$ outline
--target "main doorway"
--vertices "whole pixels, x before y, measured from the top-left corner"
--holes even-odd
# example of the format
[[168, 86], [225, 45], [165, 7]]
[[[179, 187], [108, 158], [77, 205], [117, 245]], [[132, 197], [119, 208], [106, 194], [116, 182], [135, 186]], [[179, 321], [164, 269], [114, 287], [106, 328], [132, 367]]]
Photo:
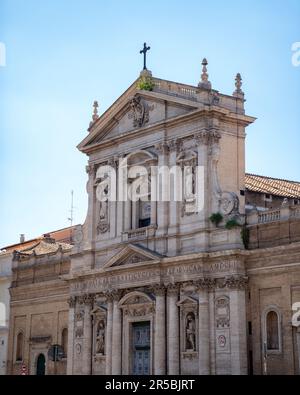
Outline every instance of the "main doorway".
[[150, 322], [140, 322], [132, 324], [133, 330], [133, 337], [132, 335], [133, 343], [133, 375], [150, 375]]
[[37, 359], [37, 362], [36, 375], [45, 375], [45, 367], [46, 363], [44, 354], [40, 354]]

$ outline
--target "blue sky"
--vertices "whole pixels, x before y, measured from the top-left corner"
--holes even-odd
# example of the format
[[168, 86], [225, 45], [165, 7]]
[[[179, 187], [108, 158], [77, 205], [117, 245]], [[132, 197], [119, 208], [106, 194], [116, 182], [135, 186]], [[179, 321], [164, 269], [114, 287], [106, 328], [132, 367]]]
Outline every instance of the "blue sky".
[[300, 0], [248, 0], [242, 1], [154, 0], [150, 2], [113, 0], [0, 0], [0, 41], [6, 45], [6, 67], [0, 67], [0, 171], [1, 181], [0, 204], [0, 246], [17, 242], [20, 233], [25, 233], [27, 238], [68, 226], [70, 191], [74, 189], [75, 223], [84, 222], [87, 206], [85, 166], [88, 158], [77, 150], [76, 146], [85, 136], [92, 112], [92, 104], [95, 99], [99, 100], [101, 113], [136, 79], [142, 67], [142, 57], [139, 52], [145, 40], [151, 45], [148, 66], [156, 77], [196, 85], [200, 79], [202, 57], [207, 57], [210, 80], [214, 88], [230, 95], [234, 89], [234, 76], [239, 71], [243, 78], [247, 113], [258, 118], [255, 124], [249, 127], [247, 132], [246, 155], [246, 171], [275, 177], [300, 180], [299, 151], [299, 140], [300, 67], [292, 66], [292, 43], [300, 41]]

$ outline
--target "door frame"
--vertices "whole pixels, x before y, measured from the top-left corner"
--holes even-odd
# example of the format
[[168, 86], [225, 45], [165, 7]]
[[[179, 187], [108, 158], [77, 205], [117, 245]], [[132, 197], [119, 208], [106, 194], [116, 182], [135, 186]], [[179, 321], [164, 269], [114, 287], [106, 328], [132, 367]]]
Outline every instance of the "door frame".
[[150, 376], [151, 358], [151, 322], [149, 321], [144, 320], [142, 321], [132, 322], [131, 325], [131, 333], [132, 331], [131, 340], [131, 358], [132, 362], [131, 365], [131, 369], [130, 374], [134, 375], [138, 375], [133, 372], [134, 368], [134, 356], [136, 351], [138, 350], [134, 349], [134, 335], [133, 337], [134, 332], [134, 328], [140, 325], [141, 326], [148, 327], [149, 329], [150, 336], [149, 347], [150, 348], [146, 350], [149, 352], [149, 373], [148, 373]]
[[153, 351], [154, 349], [153, 344], [154, 340], [153, 331], [153, 318], [152, 314], [138, 317], [126, 317], [123, 322], [124, 323], [123, 328], [123, 336], [122, 359], [122, 374], [128, 375], [133, 374], [133, 327], [132, 323], [137, 323], [148, 322], [150, 326], [150, 341], [149, 364], [149, 375], [153, 375]]
[[35, 366], [36, 371], [35, 369], [35, 375], [39, 375], [37, 374], [38, 368], [38, 363], [40, 356], [43, 356], [44, 358], [44, 375], [46, 375], [46, 370], [47, 362], [45, 354], [42, 352], [41, 352], [37, 355], [36, 359]]

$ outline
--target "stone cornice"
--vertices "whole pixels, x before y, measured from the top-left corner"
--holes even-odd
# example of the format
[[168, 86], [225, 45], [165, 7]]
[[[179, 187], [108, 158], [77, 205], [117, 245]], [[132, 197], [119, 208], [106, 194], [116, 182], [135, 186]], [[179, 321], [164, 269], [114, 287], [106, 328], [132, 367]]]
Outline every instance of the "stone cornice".
[[[206, 253], [198, 253], [182, 256], [166, 257], [162, 257], [160, 261], [149, 261], [136, 264], [120, 266], [104, 269], [104, 268], [84, 270], [79, 272], [64, 276], [65, 281], [72, 282], [77, 282], [78, 280], [94, 278], [98, 276], [102, 277], [106, 277], [113, 274], [118, 275], [122, 275], [122, 273], [133, 273], [137, 271], [145, 271], [153, 269], [164, 271], [170, 268], [180, 267], [183, 264], [201, 264], [202, 266], [222, 263], [221, 259], [224, 261], [233, 261], [237, 260], [243, 264], [244, 260], [244, 250], [228, 250], [226, 251], [221, 251]], [[212, 273], [218, 272], [218, 269], [212, 271]], [[204, 266], [204, 273], [206, 268]]]
[[39, 305], [44, 302], [46, 303], [51, 302], [67, 303], [66, 304], [67, 307], [68, 305], [69, 293], [64, 293], [66, 294], [57, 294], [44, 296], [40, 296], [32, 295], [26, 299], [23, 298], [15, 300], [11, 300], [10, 303], [12, 307], [29, 307], [33, 305]]
[[[178, 261], [188, 261], [196, 259], [210, 259], [234, 256], [244, 257], [249, 255], [252, 251], [240, 249], [230, 249], [232, 250], [227, 250], [208, 252], [200, 252], [183, 255], [171, 256], [162, 256], [160, 261], [162, 264], [166, 263], [170, 263]], [[103, 267], [98, 269], [86, 269], [80, 273], [87, 275], [91, 273], [103, 272]], [[103, 249], [103, 250], [107, 251], [111, 250], [115, 250], [124, 245], [124, 243], [119, 243], [117, 244], [111, 245]], [[93, 250], [86, 250], [81, 252], [80, 256], [84, 256], [85, 254], [89, 254], [102, 251], [100, 250], [97, 251]], [[71, 275], [63, 275], [65, 280], [69, 280]], [[142, 265], [147, 265], [155, 261], [143, 262]], [[136, 265], [131, 265], [132, 267], [136, 267]], [[79, 272], [75, 273], [75, 277]], [[117, 269], [122, 267], [116, 267]], [[299, 245], [300, 248], [300, 242]]]
[[124, 139], [127, 143], [129, 139], [135, 139], [139, 135], [144, 133], [147, 134], [152, 134], [154, 130], [162, 128], [178, 126], [182, 124], [186, 124], [187, 120], [191, 122], [200, 118], [198, 116], [207, 116], [207, 115], [219, 117], [223, 120], [238, 122], [242, 125], [246, 126], [255, 121], [255, 118], [246, 115], [234, 113], [226, 109], [215, 106], [207, 105], [202, 105], [201, 107], [188, 113], [160, 121], [147, 126], [126, 132], [108, 140], [102, 141], [86, 146], [77, 146], [83, 152], [89, 154], [101, 148], [114, 146], [116, 142], [121, 143]]
[[300, 242], [292, 242], [294, 243], [287, 244], [283, 244], [278, 246], [274, 246], [261, 248], [257, 248], [250, 250], [245, 250], [245, 257], [246, 255], [248, 259], [257, 259], [260, 257], [264, 258], [269, 256], [271, 257], [275, 255], [286, 255], [289, 250], [289, 254], [295, 250], [295, 254], [300, 252]]

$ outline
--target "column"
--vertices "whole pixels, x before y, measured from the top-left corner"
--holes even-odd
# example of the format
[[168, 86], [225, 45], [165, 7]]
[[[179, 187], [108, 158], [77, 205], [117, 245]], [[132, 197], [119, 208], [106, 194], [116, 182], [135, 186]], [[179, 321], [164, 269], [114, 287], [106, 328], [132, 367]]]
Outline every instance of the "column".
[[155, 288], [156, 300], [155, 323], [154, 346], [154, 375], [164, 375], [166, 372], [166, 341], [165, 318], [165, 288], [160, 286]]
[[96, 226], [95, 221], [96, 215], [95, 217], [96, 206], [98, 202], [97, 198], [96, 197], [96, 189], [94, 186], [96, 178], [95, 171], [95, 165], [90, 165], [86, 166], [86, 172], [88, 175], [87, 191], [88, 195], [88, 207], [87, 216], [88, 220], [86, 224], [87, 224], [87, 240], [93, 240], [95, 235], [94, 234], [97, 224]]
[[[177, 150], [180, 146], [180, 140], [175, 140], [170, 141], [169, 148], [169, 154], [170, 176], [173, 175], [170, 179], [170, 192], [169, 213], [168, 236], [169, 234], [168, 243], [168, 255], [175, 256], [177, 252], [178, 248], [178, 242], [177, 238], [178, 228], [178, 206], [183, 194], [182, 187], [182, 174], [181, 170], [177, 169], [176, 164], [177, 154]], [[171, 182], [171, 178], [173, 181]]]
[[106, 375], [111, 375], [112, 373], [112, 338], [113, 318], [113, 302], [111, 298], [108, 298], [107, 303], [107, 316], [106, 337], [106, 348], [105, 346], [106, 354]]
[[[196, 135], [195, 134], [195, 139], [197, 143], [198, 164], [198, 169], [203, 168], [202, 174], [204, 174], [204, 179], [202, 185], [197, 186], [199, 189], [198, 193], [204, 193], [204, 197], [205, 196], [210, 193], [209, 188], [208, 173], [209, 175], [208, 162], [208, 155], [209, 133], [207, 130], [203, 130]], [[205, 203], [206, 201], [205, 207], [203, 207], [203, 210], [198, 213], [201, 221], [206, 221], [206, 220], [211, 212], [209, 205], [209, 203], [206, 198]]]
[[67, 375], [72, 375], [73, 373], [73, 360], [74, 340], [74, 318], [76, 302], [76, 297], [71, 297], [68, 301], [69, 305], [68, 332], [68, 340], [67, 361]]
[[246, 312], [245, 289], [233, 289], [230, 293], [230, 326], [231, 348], [231, 375], [245, 375], [248, 373], [247, 364], [247, 346], [246, 323]]
[[117, 190], [117, 199], [116, 203], [117, 209], [116, 227], [117, 225], [116, 235], [117, 237], [121, 237], [124, 229], [124, 224], [123, 220], [124, 216], [124, 211], [125, 205], [123, 201], [122, 191], [122, 187], [120, 191], [120, 184], [122, 179], [122, 175], [120, 169], [120, 164], [119, 159], [121, 158], [115, 158], [116, 164], [116, 175], [117, 180], [116, 184]]
[[180, 359], [179, 346], [179, 315], [177, 303], [178, 301], [178, 294], [179, 290], [177, 285], [172, 286], [168, 287], [168, 330], [168, 375], [177, 375], [180, 373], [179, 364]]
[[[173, 183], [170, 184], [170, 199], [171, 197], [169, 208], [170, 217], [169, 220], [169, 234], [170, 232], [170, 228], [174, 227], [178, 224], [177, 211], [177, 203], [176, 199], [180, 199], [180, 191], [182, 188], [181, 181], [182, 181], [180, 176], [181, 172], [177, 175], [176, 169], [177, 149], [180, 144], [179, 140], [174, 140], [170, 142], [169, 147], [170, 152], [169, 153], [169, 158], [170, 172], [173, 176]], [[171, 229], [171, 233], [176, 232], [176, 229]]]
[[137, 211], [138, 202], [134, 201], [132, 201], [131, 210], [131, 217], [132, 215], [131, 222], [131, 229], [136, 229], [138, 228]]
[[209, 140], [210, 144], [209, 151], [209, 168], [208, 172], [209, 176], [209, 191], [208, 191], [210, 198], [210, 212], [215, 213], [219, 210], [219, 201], [222, 191], [219, 184], [218, 169], [218, 165], [220, 153], [220, 146], [219, 141], [222, 135], [218, 131], [218, 127], [214, 127], [210, 129], [210, 136]]
[[128, 198], [124, 203], [124, 231], [128, 231], [132, 229], [132, 214], [131, 209], [132, 203], [130, 199]]
[[213, 291], [209, 292], [209, 312], [210, 332], [210, 374], [215, 376], [216, 372], [216, 356], [215, 325], [215, 293], [216, 292]]
[[199, 345], [198, 349], [199, 359], [199, 375], [206, 375], [210, 374], [210, 343], [209, 320], [209, 301], [208, 292], [207, 288], [202, 288], [201, 285], [198, 292], [199, 298], [199, 328], [198, 333], [199, 339], [198, 341]]
[[[118, 230], [117, 227], [117, 223], [116, 219], [117, 215], [117, 211], [120, 207], [117, 207], [117, 201], [112, 201], [108, 198], [109, 212], [109, 217], [108, 222], [109, 220], [109, 226], [110, 238], [115, 238], [117, 235]], [[108, 160], [108, 164], [115, 172], [115, 178], [111, 173], [111, 182], [116, 184], [115, 185], [111, 185], [111, 188], [115, 188], [117, 184], [117, 177], [116, 173], [117, 167], [115, 158]], [[117, 195], [116, 198], [117, 200]], [[122, 218], [121, 216], [120, 219]]]
[[300, 375], [300, 327], [299, 325], [296, 332], [297, 346], [298, 362], [298, 371]]
[[122, 345], [122, 318], [121, 311], [118, 305], [119, 297], [115, 295], [113, 303], [113, 314], [112, 337], [112, 375], [121, 375], [122, 371], [121, 371], [122, 349], [121, 351]]
[[156, 146], [157, 151], [159, 156], [158, 157], [158, 162], [157, 185], [157, 194], [158, 198], [157, 205], [157, 223], [158, 227], [157, 232], [158, 235], [165, 235], [167, 231], [168, 217], [168, 209], [169, 201], [163, 201], [164, 196], [166, 196], [169, 186], [167, 177], [162, 177], [163, 166], [168, 166], [168, 146], [164, 141]]
[[151, 203], [151, 222], [150, 222], [152, 226], [156, 226], [157, 224], [157, 197], [158, 199], [157, 192], [157, 168], [155, 164], [155, 162], [151, 167], [151, 172], [150, 183], [151, 193], [150, 197]]
[[92, 295], [85, 295], [84, 300], [85, 307], [84, 308], [84, 328], [83, 349], [82, 364], [83, 362], [82, 370], [83, 375], [92, 375], [92, 321], [91, 312], [93, 304], [93, 299]]

